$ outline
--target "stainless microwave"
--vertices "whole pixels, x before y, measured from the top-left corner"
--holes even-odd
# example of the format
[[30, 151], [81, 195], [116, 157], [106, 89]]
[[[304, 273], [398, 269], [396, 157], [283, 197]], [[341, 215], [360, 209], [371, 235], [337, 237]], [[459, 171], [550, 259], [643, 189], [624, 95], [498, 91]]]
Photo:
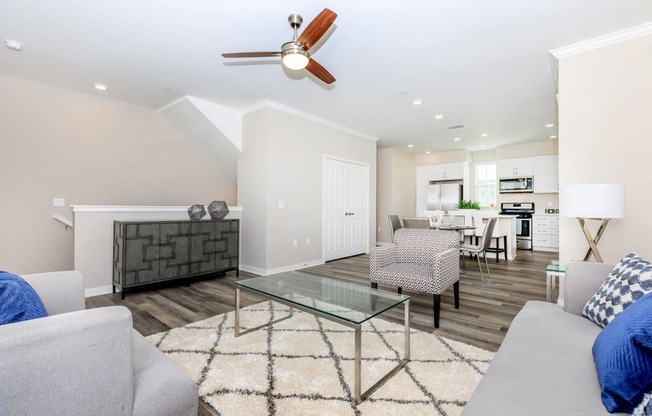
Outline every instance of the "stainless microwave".
[[519, 177], [517, 178], [503, 178], [499, 179], [499, 193], [533, 193], [533, 177]]

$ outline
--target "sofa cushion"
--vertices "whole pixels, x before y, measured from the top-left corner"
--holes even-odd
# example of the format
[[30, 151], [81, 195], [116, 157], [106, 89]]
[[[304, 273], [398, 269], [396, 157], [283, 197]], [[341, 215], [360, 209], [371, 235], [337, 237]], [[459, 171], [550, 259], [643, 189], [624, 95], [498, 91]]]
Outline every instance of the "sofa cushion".
[[652, 292], [634, 303], [619, 315], [598, 335], [593, 346], [593, 354], [600, 384], [602, 389], [602, 401], [606, 408], [611, 412], [617, 411], [630, 412], [642, 401], [644, 394], [652, 389]]
[[637, 300], [652, 290], [652, 264], [646, 260], [632, 252], [623, 258], [615, 267], [598, 290], [585, 305], [583, 315], [603, 327], [610, 323], [616, 316]]
[[19, 276], [5, 271], [0, 271], [0, 325], [19, 322], [48, 316], [46, 309], [35, 290], [23, 279]]
[[594, 416], [609, 415], [601, 402], [599, 385], [590, 351], [593, 343], [600, 331], [599, 327], [582, 317], [564, 312], [562, 307], [551, 303], [532, 301], [526, 304], [513, 321], [499, 350], [462, 413], [463, 416], [511, 416], [590, 415]]
[[198, 409], [198, 391], [197, 386], [193, 380], [177, 366], [164, 354], [153, 345], [142, 337], [137, 331], [133, 330], [132, 335], [134, 390], [133, 415], [142, 416], [196, 416]]

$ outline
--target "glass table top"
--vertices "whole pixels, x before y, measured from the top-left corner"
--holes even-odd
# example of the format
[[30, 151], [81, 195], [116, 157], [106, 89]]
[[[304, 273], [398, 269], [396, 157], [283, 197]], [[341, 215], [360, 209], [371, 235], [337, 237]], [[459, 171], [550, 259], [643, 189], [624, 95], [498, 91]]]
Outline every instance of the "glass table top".
[[551, 260], [549, 264], [546, 266], [545, 270], [549, 272], [565, 272], [566, 264], [564, 263], [560, 263], [559, 260]]
[[372, 288], [298, 271], [294, 271], [242, 280], [235, 282], [236, 287], [244, 288], [306, 308], [356, 324], [360, 324], [403, 302], [410, 300], [409, 296]]

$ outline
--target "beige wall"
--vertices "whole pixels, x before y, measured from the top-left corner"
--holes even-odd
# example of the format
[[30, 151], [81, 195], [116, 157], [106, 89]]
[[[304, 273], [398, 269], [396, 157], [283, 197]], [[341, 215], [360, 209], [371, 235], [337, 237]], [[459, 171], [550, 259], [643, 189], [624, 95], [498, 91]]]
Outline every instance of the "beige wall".
[[[322, 261], [322, 172], [324, 155], [369, 164], [369, 241], [371, 246], [375, 245], [376, 207], [376, 143], [349, 133], [271, 108], [265, 108], [244, 116], [243, 151], [239, 159], [238, 182], [238, 203], [243, 209], [242, 265], [250, 270], [261, 272], [275, 271]], [[285, 201], [285, 208], [279, 208], [279, 201]], [[293, 246], [293, 239], [300, 241], [298, 247]], [[306, 244], [306, 238], [311, 238], [311, 245]]]
[[413, 217], [416, 210], [416, 167], [414, 155], [401, 150], [391, 148], [378, 150], [378, 170], [377, 225], [377, 232], [376, 237], [379, 242], [391, 242], [391, 233], [389, 228], [388, 215], [395, 214], [401, 217]]
[[557, 139], [550, 139], [543, 141], [522, 143], [510, 145], [502, 146], [495, 149], [495, 155], [496, 159], [502, 159], [522, 157], [546, 155], [558, 153], [558, 148], [559, 144]]
[[[0, 153], [2, 157], [2, 173], [0, 177], [2, 236], [0, 240], [0, 267], [20, 274], [73, 268], [73, 233], [51, 217], [55, 212], [72, 219], [71, 205], [188, 205], [220, 199], [232, 205], [236, 202], [236, 184], [222, 175], [218, 168], [186, 137], [168, 124], [157, 111], [102, 98], [95, 94], [83, 94], [0, 75]], [[65, 197], [67, 207], [59, 208], [53, 207], [53, 197]]]
[[442, 152], [427, 154], [419, 154], [415, 156], [415, 161], [416, 165], [424, 165], [444, 163], [448, 163], [468, 161], [472, 161], [472, 153], [466, 150], [453, 150], [451, 151]]
[[[649, 166], [652, 147], [652, 125], [650, 121], [652, 106], [652, 35], [643, 37], [560, 59], [559, 66], [560, 184], [619, 183], [626, 185], [625, 218], [611, 222], [598, 245], [605, 262], [616, 262], [631, 250], [652, 259], [652, 248], [649, 235], [652, 225]], [[560, 224], [560, 255], [562, 261], [582, 258], [588, 246], [575, 219], [562, 218]]]

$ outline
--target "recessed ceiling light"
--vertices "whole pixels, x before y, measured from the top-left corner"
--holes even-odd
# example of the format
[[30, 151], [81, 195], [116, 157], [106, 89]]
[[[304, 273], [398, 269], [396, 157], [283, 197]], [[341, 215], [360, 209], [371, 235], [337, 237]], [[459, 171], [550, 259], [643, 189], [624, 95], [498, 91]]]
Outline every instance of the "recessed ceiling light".
[[554, 127], [556, 125], [553, 123], [549, 123], [551, 124], [546, 124], [545, 127], [550, 128]]
[[442, 114], [438, 114], [434, 115], [434, 118], [440, 120], [438, 119], [443, 119], [444, 115]]
[[415, 146], [412, 144], [408, 144], [408, 148], [412, 148]]
[[14, 40], [8, 39], [5, 40], [5, 41], [7, 48], [8, 48], [15, 51], [20, 51], [23, 49], [23, 45], [19, 42]]
[[554, 139], [558, 137], [556, 135], [552, 135], [548, 137], [550, 137], [550, 139]]
[[93, 85], [95, 89], [102, 91], [103, 91], [107, 90], [107, 86], [104, 84], [98, 83], [94, 83]]
[[457, 142], [461, 140], [461, 138], [457, 137], [453, 139], [453, 140]]
[[411, 101], [413, 105], [417, 106], [422, 104], [425, 101], [422, 99], [414, 99]]
[[486, 147], [486, 145], [482, 144], [479, 146], [482, 148]]
[[481, 137], [486, 137], [489, 135], [487, 133], [483, 133], [482, 135], [481, 133]]
[[429, 151], [424, 152], [427, 154], [431, 154], [431, 152]]

